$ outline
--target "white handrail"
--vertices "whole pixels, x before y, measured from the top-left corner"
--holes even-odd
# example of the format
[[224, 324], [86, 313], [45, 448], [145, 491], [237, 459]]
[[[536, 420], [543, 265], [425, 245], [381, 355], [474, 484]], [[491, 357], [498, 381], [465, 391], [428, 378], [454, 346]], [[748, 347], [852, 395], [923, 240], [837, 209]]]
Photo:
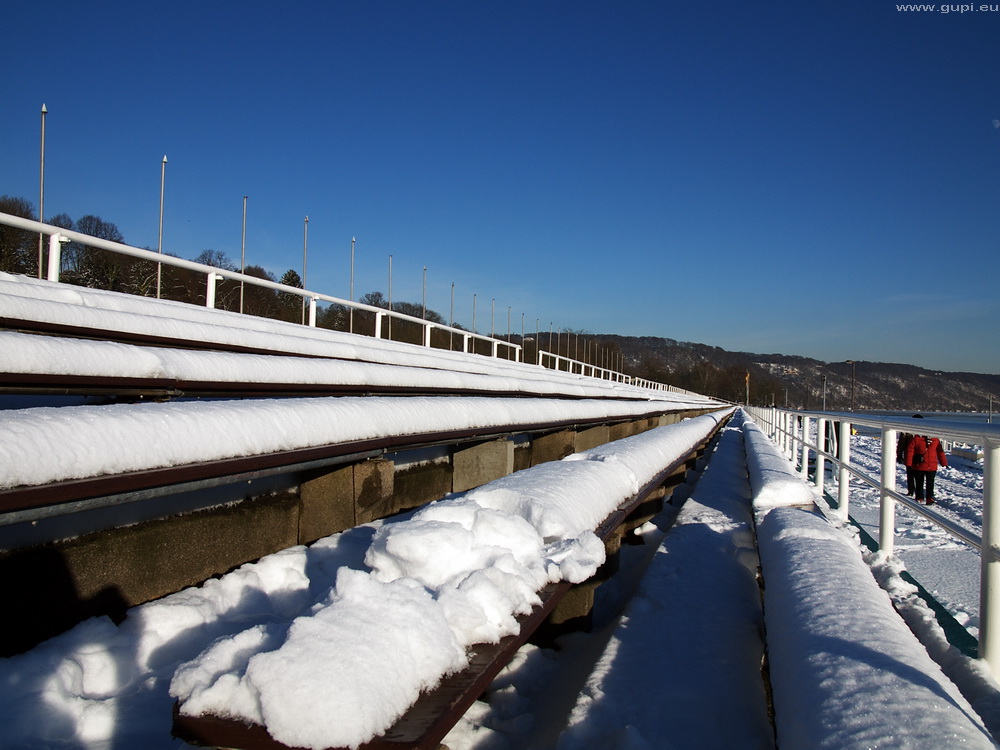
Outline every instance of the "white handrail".
[[[383, 338], [385, 316], [423, 326], [422, 345], [431, 349], [431, 334], [434, 329], [461, 335], [463, 353], [474, 353], [473, 340], [490, 342], [490, 357], [499, 358], [501, 346], [507, 354], [506, 358], [524, 362], [524, 346], [506, 340], [427, 320], [402, 313], [283, 284], [236, 271], [212, 266], [84, 234], [79, 232], [0, 212], [0, 223], [20, 229], [49, 235], [49, 257], [47, 263], [47, 280], [59, 282], [62, 244], [73, 241], [85, 245], [160, 264], [165, 264], [206, 275], [206, 306], [214, 309], [217, 282], [226, 278], [287, 294], [305, 297], [309, 302], [308, 326], [316, 328], [316, 304], [320, 300], [354, 310], [365, 311], [374, 314], [374, 338]], [[616, 382], [647, 390], [699, 395], [685, 389], [639, 378], [614, 370], [542, 350], [536, 341], [536, 365], [558, 370], [565, 368], [567, 372]]]
[[206, 307], [214, 307], [216, 281], [225, 278], [307, 298], [310, 302], [309, 326], [315, 327], [315, 305], [318, 300], [376, 314], [376, 337], [381, 338], [381, 319], [385, 316], [415, 323], [424, 327], [423, 342], [429, 347], [430, 331], [434, 329], [459, 333], [468, 338], [492, 342], [493, 357], [497, 356], [500, 345], [513, 352], [515, 361], [523, 361], [521, 345], [426, 320], [402, 313], [275, 282], [239, 272], [215, 267], [123, 244], [0, 212], [0, 223], [50, 236], [50, 248], [47, 277], [49, 281], [59, 281], [60, 244], [71, 241], [140, 259], [166, 264], [204, 274], [207, 280]]
[[[809, 450], [816, 454], [818, 470], [822, 465], [820, 458], [832, 460], [839, 468], [838, 491], [840, 512], [846, 519], [848, 475], [853, 475], [880, 490], [879, 548], [887, 554], [892, 554], [895, 506], [899, 502], [922, 515], [952, 535], [979, 549], [981, 554], [979, 654], [995, 675], [1000, 676], [1000, 424], [971, 424], [955, 421], [917, 419], [910, 417], [867, 416], [856, 413], [791, 411], [770, 407], [747, 407], [747, 412], [794, 463], [797, 449], [801, 448], [802, 468], [807, 470]], [[983, 446], [983, 505], [981, 537], [895, 491], [895, 436], [898, 431], [922, 435], [929, 430], [940, 438]], [[879, 429], [882, 437], [882, 454], [879, 478], [872, 476], [851, 465], [849, 457], [849, 437], [854, 424]], [[824, 450], [819, 445], [826, 433], [823, 426], [828, 420], [840, 423], [838, 456]], [[816, 442], [811, 442], [809, 425], [811, 419], [819, 420]], [[817, 470], [816, 483], [822, 492], [825, 476]], [[801, 422], [801, 435], [795, 428]]]
[[[0, 212], [0, 223], [28, 231], [49, 235], [49, 256], [47, 266], [47, 280], [59, 282], [61, 245], [71, 241], [140, 259], [185, 269], [206, 275], [206, 306], [214, 309], [217, 281], [225, 278], [305, 298], [309, 301], [308, 326], [316, 327], [316, 303], [320, 300], [355, 310], [374, 313], [374, 337], [383, 339], [383, 321], [386, 316], [399, 320], [412, 322], [423, 327], [422, 345], [431, 348], [431, 332], [435, 329], [462, 335], [462, 352], [473, 352], [472, 340], [490, 342], [490, 356], [500, 358], [500, 348], [504, 347], [508, 360], [512, 352], [514, 361], [523, 362], [524, 352], [523, 345], [386, 309], [282, 284], [236, 271], [211, 266], [112, 241], [94, 237], [75, 231]], [[624, 373], [542, 350], [539, 346], [536, 355], [536, 365], [558, 370], [565, 366], [568, 372], [630, 385], [641, 389], [691, 394], [687, 390], [630, 376]]]

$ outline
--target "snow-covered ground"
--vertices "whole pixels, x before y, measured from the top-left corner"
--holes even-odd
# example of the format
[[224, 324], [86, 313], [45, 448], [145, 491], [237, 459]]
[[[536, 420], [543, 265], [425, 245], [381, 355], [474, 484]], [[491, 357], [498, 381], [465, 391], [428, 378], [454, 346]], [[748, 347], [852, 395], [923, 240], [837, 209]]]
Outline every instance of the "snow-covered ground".
[[[629, 563], [622, 568], [641, 578], [637, 595], [619, 617], [630, 583], [627, 573], [602, 590], [600, 627], [594, 634], [565, 639], [559, 652], [529, 647], [495, 684], [487, 702], [478, 704], [445, 740], [455, 750], [564, 747], [568, 748], [771, 747], [775, 740], [756, 725], [761, 715], [755, 685], [745, 670], [757, 652], [740, 627], [753, 622], [753, 604], [739, 588], [739, 571], [753, 554], [747, 543], [748, 488], [745, 463], [732, 459], [732, 429], [728, 429], [703, 474], [677, 491], [681, 498], [690, 494], [679, 513], [671, 508], [644, 530], [645, 547], [626, 547]], [[983, 726], [1000, 729], [1000, 687], [982, 665], [951, 648], [932, 613], [899, 574], [904, 570], [901, 560], [862, 553], [853, 527], [817, 520], [806, 526], [790, 525], [787, 515], [803, 512], [784, 508], [785, 517], [764, 528], [779, 571], [795, 563], [795, 575], [782, 582], [765, 568], [765, 588], [770, 574], [773, 590], [798, 586], [796, 595], [769, 600], [768, 644], [783, 625], [785, 653], [770, 665], [777, 706], [778, 742], [787, 747], [913, 747], [992, 746]], [[975, 487], [977, 468], [967, 465], [950, 473], [958, 484]], [[862, 513], [870, 500], [852, 482], [852, 504]], [[864, 438], [856, 437], [859, 461], [879, 465], [878, 451], [863, 457]], [[567, 683], [571, 699], [552, 695], [552, 683]], [[801, 481], [790, 499], [802, 500], [809, 490]], [[806, 560], [817, 557], [811, 570], [793, 550], [803, 546]], [[902, 626], [904, 620], [921, 640], [918, 644]], [[790, 475], [768, 487], [795, 484]], [[946, 719], [934, 713], [962, 707]], [[765, 490], [760, 508], [773, 504]], [[768, 467], [780, 473], [783, 458]], [[801, 652], [790, 659], [788, 644]], [[959, 697], [944, 675], [961, 688]], [[890, 598], [903, 621], [888, 607]], [[729, 570], [722, 585], [719, 570]], [[783, 737], [780, 727], [792, 717]], [[738, 699], [727, 692], [738, 686]], [[941, 667], [930, 664], [928, 652]]]
[[[895, 553], [914, 577], [974, 635], [978, 636], [979, 608], [979, 589], [981, 558], [978, 550], [958, 540], [923, 516], [898, 503], [896, 515]], [[981, 530], [983, 478], [982, 463], [949, 457], [950, 466], [940, 468], [937, 474], [935, 512], [979, 534]], [[850, 514], [873, 538], [878, 539], [879, 515], [879, 490], [855, 479], [851, 484]], [[851, 442], [851, 461], [870, 474], [878, 476], [880, 470], [881, 440], [874, 436], [854, 435]], [[905, 468], [897, 464], [897, 487], [906, 490]], [[836, 483], [828, 475], [826, 487], [836, 495]]]
[[[635, 487], [637, 467], [670, 455], [674, 438], [700, 421], [689, 420], [519, 474], [437, 504], [398, 523], [375, 523], [267, 557], [205, 585], [135, 608], [119, 627], [104, 619], [91, 620], [23, 655], [0, 661], [0, 711], [7, 748], [176, 748], [184, 745], [169, 736], [172, 694], [213, 710], [287, 722], [296, 742], [320, 748], [329, 739], [315, 715], [348, 704], [359, 714], [333, 731], [377, 732], [370, 709], [390, 715], [423, 684], [461, 664], [462, 644], [510, 632], [510, 615], [530, 605], [533, 590], [548, 579], [582, 579], [603, 560], [603, 546], [590, 544], [585, 531], [614, 495]], [[625, 575], [599, 590], [598, 627], [593, 634], [566, 636], [557, 650], [526, 646], [492, 686], [488, 702], [477, 702], [446, 740], [451, 748], [627, 748], [772, 746], [762, 683], [757, 676], [763, 646], [750, 506], [751, 496], [764, 497], [759, 514], [778, 504], [773, 492], [750, 488], [739, 422], [725, 430], [715, 452], [677, 493], [674, 505], [640, 531], [644, 545], [623, 545]], [[880, 747], [940, 747], [905, 722], [889, 724], [864, 701], [875, 698], [910, 710], [968, 716], [947, 735], [964, 746], [993, 746], [967, 703], [951, 686], [929, 690], [917, 667], [928, 671], [926, 653], [894, 631], [889, 641], [842, 642], [848, 664], [833, 665], [862, 698], [836, 705], [839, 715], [818, 726], [822, 737], [842, 742], [845, 732], [859, 732]], [[768, 536], [788, 546], [830, 543], [838, 556], [838, 576], [823, 567], [792, 577], [816, 588], [837, 614], [829, 628], [843, 628], [845, 590], [888, 617], [888, 598], [875, 587], [848, 526], [843, 530], [814, 515], [817, 528], [805, 529], [785, 518]], [[943, 647], [935, 624], [899, 579], [899, 562], [873, 559], [880, 581], [909, 612], [908, 622], [932, 642], [980, 712], [995, 705], [998, 685], [975, 664]], [[801, 597], [773, 605], [769, 616], [808, 626], [810, 618], [792, 614]], [[799, 663], [772, 666], [771, 683], [784, 685], [802, 674]], [[875, 651], [887, 684], [870, 696], [864, 693]], [[823, 692], [799, 677], [795, 695], [805, 706]], [[605, 498], [598, 502], [564, 504], [566, 482], [572, 473], [576, 498]], [[344, 662], [343, 637], [357, 637], [360, 622], [367, 637], [349, 643], [358, 657]], [[422, 637], [408, 638], [413, 622], [428, 623]], [[362, 700], [346, 701], [344, 684], [352, 685]], [[766, 487], [795, 481], [789, 476], [763, 480]], [[902, 658], [912, 661], [903, 672], [887, 665]], [[794, 503], [802, 500], [801, 487], [788, 495]], [[621, 618], [620, 611], [633, 591], [638, 592]]]
[[[768, 747], [773, 744], [759, 669], [764, 629], [785, 633], [770, 672], [779, 727], [784, 714], [798, 720], [791, 735], [811, 746], [892, 747], [994, 746], [983, 728], [1000, 729], [1000, 688], [978, 663], [950, 648], [930, 612], [900, 575], [904, 564], [974, 632], [978, 623], [978, 557], [902, 507], [897, 515], [897, 557], [862, 554], [855, 531], [789, 505], [819, 499], [759, 435], [736, 419], [664, 513], [638, 532], [644, 544], [623, 545], [623, 574], [599, 589], [596, 632], [562, 638], [558, 650], [527, 646], [446, 739], [451, 748], [570, 748]], [[274, 554], [205, 584], [135, 608], [119, 627], [104, 618], [90, 620], [24, 654], [0, 661], [0, 745], [12, 748], [177, 748], [185, 745], [170, 736], [172, 701], [181, 698], [187, 711], [207, 710], [264, 722], [275, 735], [308, 747], [357, 742], [383, 728], [421, 689], [462, 664], [466, 645], [501, 638], [549, 580], [584, 580], [603, 561], [604, 547], [589, 530], [658, 468], [684, 452], [713, 419], [699, 417], [527, 470], [389, 522], [378, 522]], [[553, 418], [607, 416], [586, 396], [615, 394], [613, 414], [651, 408], [644, 398], [704, 407], [710, 400], [636, 389], [459, 353], [447, 353], [194, 308], [0, 275], [0, 314], [335, 359], [349, 372], [274, 357], [198, 355], [103, 344], [94, 347], [3, 333], [3, 355], [19, 352], [21, 371], [47, 372], [68, 360], [102, 375], [193, 378], [274, 364], [276, 383], [289, 378], [423, 378], [439, 383], [459, 372], [480, 383], [510, 377], [584, 399], [559, 401]], [[0, 430], [0, 487], [230, 456], [424, 429], [537, 420], [548, 399], [464, 398], [442, 411], [447, 399], [331, 399], [28, 409], [5, 413]], [[976, 530], [981, 521], [982, 469], [957, 463], [939, 473], [939, 511]], [[877, 491], [852, 484], [851, 513], [866, 527], [877, 524]], [[761, 605], [756, 586], [755, 522], [761, 533], [761, 562], [776, 594]], [[878, 440], [857, 436], [853, 456], [878, 471]], [[901, 629], [889, 596], [923, 646]], [[228, 429], [206, 435], [210, 421], [225, 423]], [[906, 711], [929, 720], [906, 722]], [[928, 650], [954, 685], [927, 658]]]

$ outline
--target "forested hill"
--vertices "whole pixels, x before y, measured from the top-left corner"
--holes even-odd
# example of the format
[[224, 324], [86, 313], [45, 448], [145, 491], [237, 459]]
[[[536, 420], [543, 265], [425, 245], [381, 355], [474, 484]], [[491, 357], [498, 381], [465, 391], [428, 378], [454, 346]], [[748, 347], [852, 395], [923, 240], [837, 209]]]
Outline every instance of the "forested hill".
[[622, 351], [627, 373], [733, 401], [745, 401], [746, 373], [750, 374], [750, 401], [754, 404], [767, 404], [817, 410], [823, 408], [824, 376], [826, 380], [826, 409], [847, 410], [851, 408], [852, 380], [854, 408], [858, 410], [945, 411], [987, 411], [992, 394], [995, 410], [1000, 404], [1000, 375], [932, 371], [910, 365], [862, 361], [851, 362], [828, 362], [797, 356], [727, 351], [717, 347], [656, 337], [593, 336], [603, 346]]

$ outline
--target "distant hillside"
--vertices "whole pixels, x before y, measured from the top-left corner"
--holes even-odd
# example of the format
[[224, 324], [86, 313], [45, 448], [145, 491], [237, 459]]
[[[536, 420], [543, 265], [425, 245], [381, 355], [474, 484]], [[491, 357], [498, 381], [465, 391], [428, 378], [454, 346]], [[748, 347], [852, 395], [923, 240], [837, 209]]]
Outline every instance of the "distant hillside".
[[602, 335], [593, 337], [603, 346], [623, 352], [627, 373], [733, 401], [745, 401], [746, 373], [750, 373], [750, 403], [784, 405], [794, 408], [819, 409], [823, 406], [824, 377], [826, 381], [826, 409], [846, 411], [851, 408], [853, 381], [853, 401], [855, 410], [956, 411], [987, 411], [991, 394], [994, 400], [994, 409], [1000, 408], [1000, 375], [932, 371], [910, 365], [862, 361], [830, 363], [798, 356], [727, 351], [716, 347], [664, 338]]

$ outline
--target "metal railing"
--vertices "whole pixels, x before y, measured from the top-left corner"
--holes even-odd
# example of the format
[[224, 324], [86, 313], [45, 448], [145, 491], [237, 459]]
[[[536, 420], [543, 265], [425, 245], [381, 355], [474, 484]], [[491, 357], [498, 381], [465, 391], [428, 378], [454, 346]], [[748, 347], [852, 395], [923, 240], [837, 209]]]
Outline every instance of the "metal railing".
[[[936, 419], [932, 421], [907, 417], [867, 416], [856, 413], [811, 412], [782, 410], [775, 407], [748, 407], [746, 411], [795, 464], [803, 477], [808, 480], [809, 453], [814, 455], [816, 486], [823, 492], [825, 481], [825, 461], [832, 461], [838, 470], [838, 511], [845, 520], [849, 513], [849, 481], [852, 476], [880, 490], [879, 549], [889, 556], [893, 553], [896, 503], [900, 503], [923, 516], [960, 540], [977, 548], [981, 552], [979, 658], [986, 662], [994, 674], [1000, 676], [1000, 424], [974, 424]], [[924, 434], [930, 431], [938, 438], [977, 445], [983, 447], [983, 503], [981, 536], [976, 534], [896, 491], [896, 441], [898, 433]], [[877, 429], [881, 437], [881, 459], [879, 476], [870, 475], [850, 462], [850, 438], [853, 428], [858, 425]], [[834, 447], [825, 439], [832, 431]], [[838, 427], [828, 433], [828, 425]], [[816, 429], [813, 441], [813, 419]]]
[[[487, 342], [491, 357], [499, 358], [503, 350], [506, 359], [524, 363], [524, 345], [398, 312], [287, 285], [232, 270], [220, 268], [92, 236], [36, 221], [0, 212], [0, 223], [50, 237], [46, 279], [57, 283], [60, 279], [62, 244], [76, 242], [88, 247], [97, 248], [144, 260], [188, 270], [206, 276], [206, 307], [215, 308], [217, 281], [228, 279], [304, 298], [309, 303], [308, 326], [316, 327], [317, 303], [321, 301], [374, 315], [374, 338], [391, 338], [391, 329], [384, 335], [386, 318], [409, 322], [423, 327], [422, 346], [431, 347], [431, 334], [435, 329], [461, 338], [463, 353], [476, 353], [474, 341]], [[562, 356], [537, 347], [535, 364], [547, 368], [620, 383], [643, 389], [698, 395], [684, 389], [628, 375], [622, 372]]]
[[509, 358], [522, 362], [522, 349], [521, 345], [398, 312], [287, 285], [239, 272], [215, 267], [91, 236], [78, 232], [0, 212], [0, 223], [17, 228], [50, 236], [46, 278], [50, 281], [59, 282], [62, 245], [70, 241], [140, 259], [193, 271], [206, 277], [206, 307], [215, 308], [216, 283], [224, 278], [302, 297], [309, 302], [308, 326], [316, 327], [316, 303], [321, 301], [371, 313], [375, 316], [374, 337], [383, 338], [384, 321], [387, 317], [417, 324], [423, 327], [423, 346], [431, 346], [431, 332], [436, 329], [459, 335], [462, 339], [464, 352], [470, 352], [470, 342], [477, 340], [490, 342], [492, 357], [498, 357], [501, 348], [506, 349]]

